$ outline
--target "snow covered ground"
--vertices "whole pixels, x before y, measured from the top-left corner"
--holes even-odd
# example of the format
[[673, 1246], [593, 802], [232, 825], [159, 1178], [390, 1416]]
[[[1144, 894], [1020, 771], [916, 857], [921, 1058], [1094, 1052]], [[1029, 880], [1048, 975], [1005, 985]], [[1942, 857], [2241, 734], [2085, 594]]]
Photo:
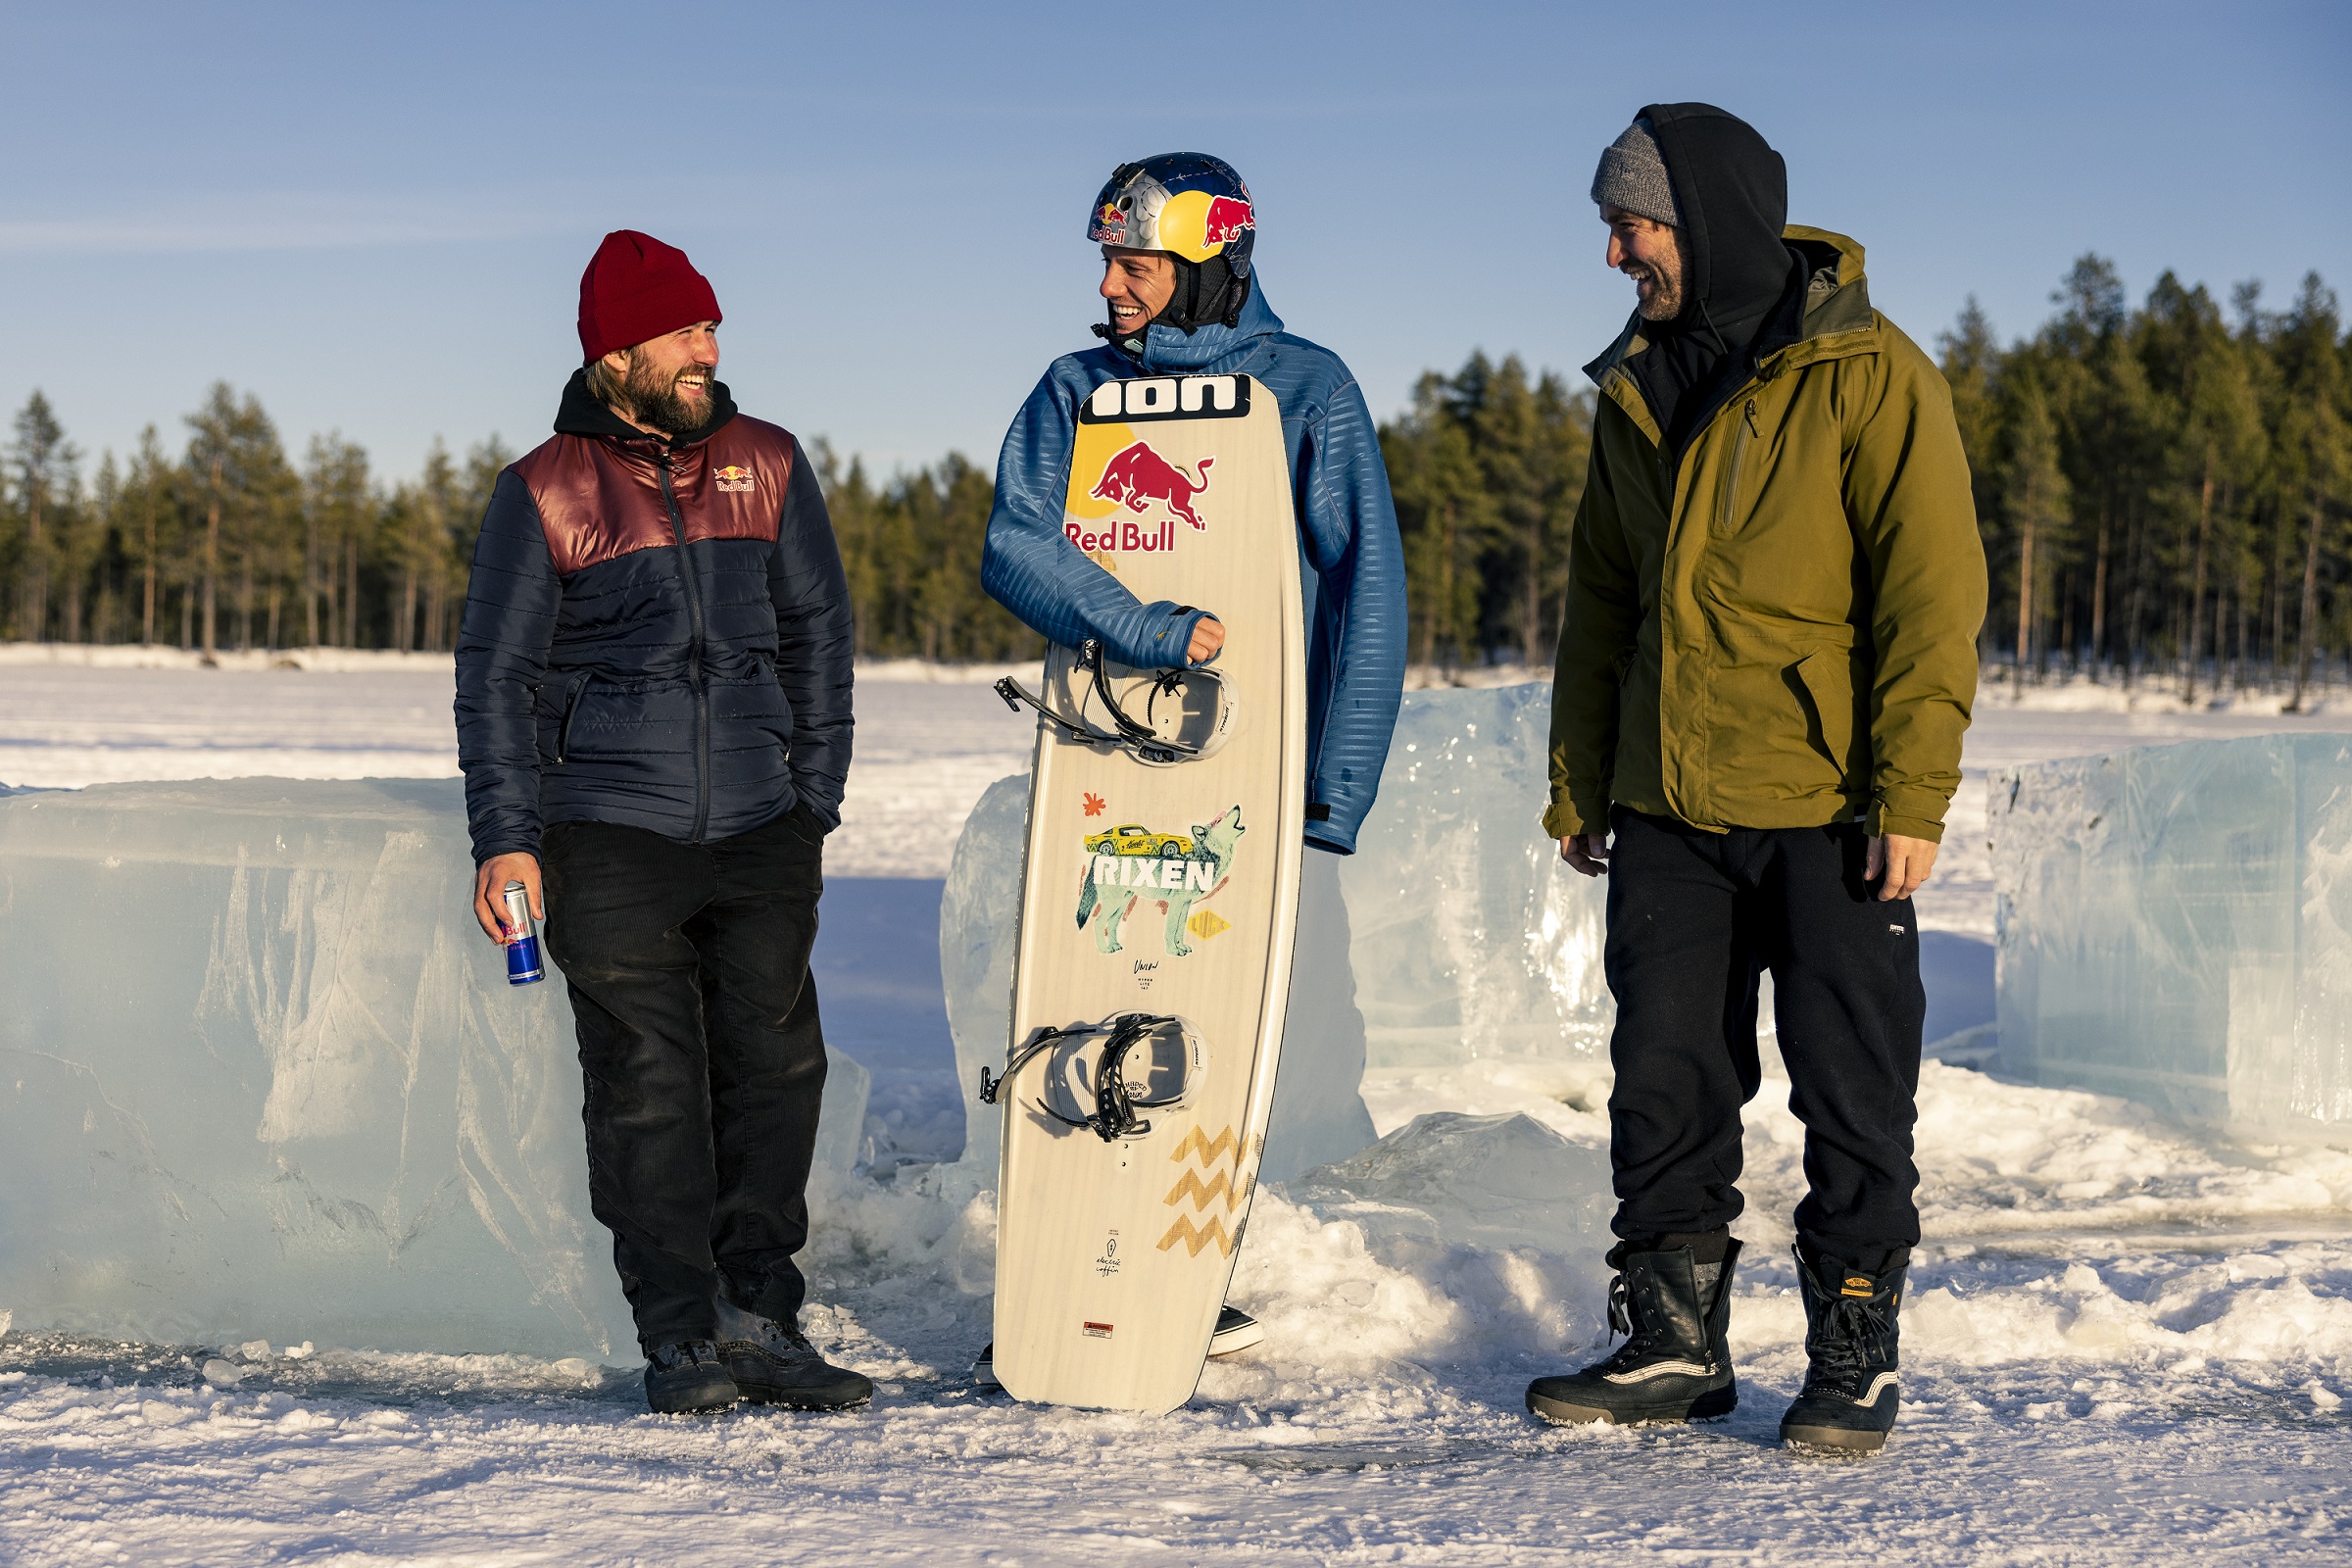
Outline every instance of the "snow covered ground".
[[[1521, 1062], [1379, 1072], [1364, 1086], [1383, 1149], [1260, 1198], [1234, 1294], [1268, 1323], [1262, 1348], [1209, 1368], [1194, 1403], [1165, 1421], [1025, 1407], [971, 1392], [963, 1367], [987, 1334], [994, 1211], [976, 1174], [947, 1163], [961, 1137], [933, 950], [917, 936], [963, 814], [988, 781], [1021, 766], [1028, 731], [983, 685], [878, 678], [860, 684], [859, 762], [834, 852], [821, 975], [833, 1033], [876, 1072], [869, 1170], [819, 1193], [809, 1329], [882, 1385], [870, 1410], [827, 1417], [744, 1411], [706, 1421], [646, 1416], [632, 1367], [275, 1346], [131, 1347], [22, 1331], [0, 1335], [0, 1561], [15, 1563], [759, 1563], [1194, 1561], [1486, 1563], [1601, 1560], [1973, 1563], [2352, 1562], [2352, 1150], [2237, 1148], [2171, 1126], [2130, 1103], [1927, 1064], [1919, 1140], [1927, 1232], [1905, 1311], [1906, 1407], [1894, 1447], [1867, 1462], [1802, 1458], [1772, 1446], [1779, 1409], [1803, 1370], [1787, 1216], [1802, 1188], [1798, 1130], [1772, 1082], [1750, 1110], [1744, 1265], [1733, 1328], [1746, 1397], [1729, 1422], [1681, 1430], [1553, 1431], [1530, 1424], [1518, 1399], [1527, 1376], [1575, 1364], [1601, 1335], [1599, 1189], [1605, 1188], [1605, 1069]], [[453, 772], [446, 662], [390, 660], [353, 670], [119, 668], [0, 662], [0, 783], [70, 785], [109, 778]], [[2033, 758], [2316, 722], [2252, 713], [2023, 710], [1989, 701], [1970, 738], [1969, 781], [1924, 922], [1947, 936], [1946, 987], [1985, 983], [1965, 960], [1991, 923], [1982, 820], [1984, 769]], [[1434, 1206], [1411, 1179], [1427, 1111], [1507, 1119], [1450, 1126], [1517, 1152], [1473, 1209]]]

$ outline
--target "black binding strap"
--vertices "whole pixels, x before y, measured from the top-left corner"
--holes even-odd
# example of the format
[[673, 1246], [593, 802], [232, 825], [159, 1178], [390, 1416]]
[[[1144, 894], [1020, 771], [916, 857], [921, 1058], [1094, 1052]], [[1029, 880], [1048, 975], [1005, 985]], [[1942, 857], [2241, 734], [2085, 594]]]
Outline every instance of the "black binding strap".
[[1172, 1016], [1132, 1013], [1117, 1016], [1103, 1023], [1057, 1030], [1040, 1027], [1009, 1058], [1003, 1076], [992, 1077], [985, 1065], [981, 1069], [981, 1100], [994, 1104], [1008, 1083], [1028, 1062], [1058, 1042], [1098, 1035], [1108, 1035], [1095, 1067], [1095, 1113], [1078, 1119], [1061, 1114], [1041, 1096], [1037, 1107], [1065, 1125], [1092, 1130], [1106, 1144], [1124, 1136], [1149, 1133], [1152, 1123], [1139, 1119], [1136, 1112], [1175, 1103], [1183, 1097], [1182, 1082], [1174, 1095], [1155, 1101], [1135, 1101], [1129, 1094], [1123, 1072], [1124, 1056], [1158, 1029], [1173, 1024], [1181, 1030], [1181, 1021]]
[[[1198, 746], [1161, 737], [1148, 722], [1139, 720], [1122, 708], [1108, 685], [1107, 662], [1098, 639], [1087, 639], [1077, 650], [1077, 667], [1091, 671], [1093, 689], [1111, 718], [1117, 732], [1107, 732], [1055, 712], [1008, 676], [995, 683], [995, 690], [1012, 710], [1025, 704], [1070, 738], [1086, 744], [1110, 744], [1132, 748], [1143, 760], [1169, 764], [1200, 755]], [[1184, 684], [1188, 672], [1182, 668], [1169, 668], [1151, 673], [1151, 694], [1147, 701], [1147, 716], [1154, 710], [1158, 696], [1175, 694]]]

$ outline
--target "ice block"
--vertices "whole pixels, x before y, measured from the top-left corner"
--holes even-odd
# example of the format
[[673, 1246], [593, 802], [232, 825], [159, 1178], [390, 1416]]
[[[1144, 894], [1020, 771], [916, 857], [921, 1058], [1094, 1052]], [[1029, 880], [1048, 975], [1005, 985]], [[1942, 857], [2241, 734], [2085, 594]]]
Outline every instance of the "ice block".
[[[364, 1348], [635, 1358], [634, 1339], [611, 1262], [609, 1235], [589, 1212], [573, 1026], [562, 978], [515, 988], [473, 921], [462, 787], [457, 780], [307, 781], [247, 779], [13, 794], [0, 801], [0, 1301], [17, 1323], [162, 1343], [218, 1343], [252, 1337]], [[854, 1159], [863, 1116], [864, 1070], [832, 1053], [818, 1160], [844, 1168]]]

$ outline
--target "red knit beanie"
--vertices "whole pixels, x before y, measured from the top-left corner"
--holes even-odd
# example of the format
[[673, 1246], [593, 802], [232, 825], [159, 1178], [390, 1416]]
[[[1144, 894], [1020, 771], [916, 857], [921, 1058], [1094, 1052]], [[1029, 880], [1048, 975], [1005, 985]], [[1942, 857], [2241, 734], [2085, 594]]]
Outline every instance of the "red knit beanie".
[[721, 319], [713, 289], [682, 252], [641, 232], [623, 229], [607, 234], [582, 276], [578, 328], [585, 363], [702, 321]]

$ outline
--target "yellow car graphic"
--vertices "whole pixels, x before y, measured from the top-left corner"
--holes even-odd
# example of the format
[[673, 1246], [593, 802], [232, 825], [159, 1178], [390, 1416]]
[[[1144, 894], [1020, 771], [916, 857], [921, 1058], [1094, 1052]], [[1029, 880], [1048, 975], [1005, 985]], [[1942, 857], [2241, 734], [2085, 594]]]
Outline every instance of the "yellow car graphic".
[[1127, 824], [1100, 833], [1087, 836], [1084, 841], [1085, 848], [1090, 855], [1152, 856], [1166, 858], [1189, 856], [1195, 843], [1189, 834], [1154, 833], [1138, 824]]

